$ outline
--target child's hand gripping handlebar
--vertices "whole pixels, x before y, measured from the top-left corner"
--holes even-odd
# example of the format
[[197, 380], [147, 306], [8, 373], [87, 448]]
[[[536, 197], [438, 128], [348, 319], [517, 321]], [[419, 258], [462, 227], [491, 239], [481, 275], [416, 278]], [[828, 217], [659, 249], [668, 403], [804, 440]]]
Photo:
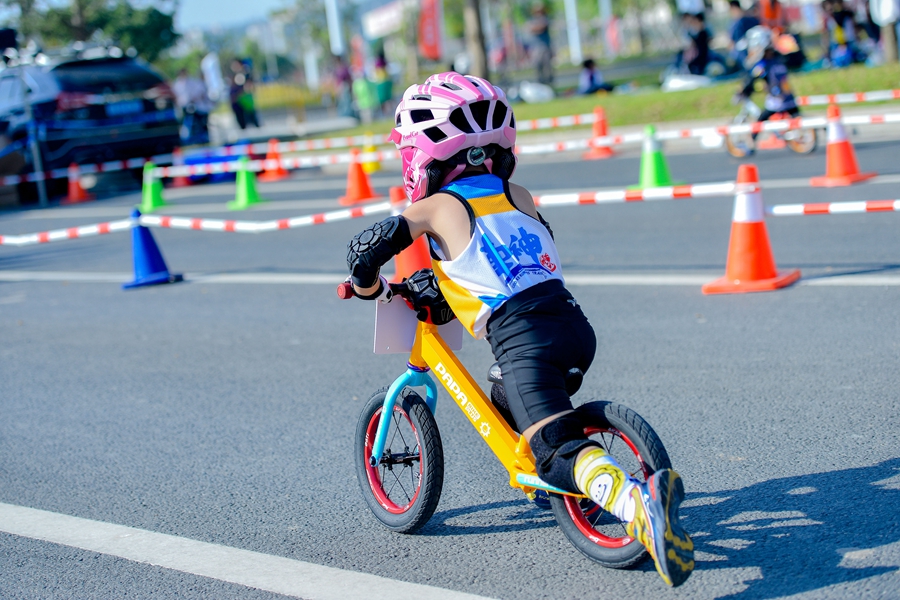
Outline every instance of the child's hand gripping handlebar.
[[[410, 307], [415, 311], [420, 321], [441, 325], [451, 321], [456, 318], [439, 289], [438, 283], [431, 269], [423, 269], [414, 273], [401, 283], [386, 283], [389, 291], [388, 298], [381, 301], [388, 301], [395, 295], [402, 297]], [[342, 299], [348, 299], [355, 296], [352, 284], [349, 279], [339, 285], [337, 289], [337, 296]]]

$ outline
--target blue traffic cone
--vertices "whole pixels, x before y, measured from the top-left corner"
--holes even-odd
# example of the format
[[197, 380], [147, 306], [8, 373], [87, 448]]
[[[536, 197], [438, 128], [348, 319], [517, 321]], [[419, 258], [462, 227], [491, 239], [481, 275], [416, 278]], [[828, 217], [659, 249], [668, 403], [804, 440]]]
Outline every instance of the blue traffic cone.
[[138, 220], [141, 215], [140, 210], [134, 209], [131, 215], [136, 224], [132, 230], [133, 251], [135, 279], [122, 285], [124, 289], [183, 281], [183, 274], [170, 274], [159, 249], [149, 229], [140, 225]]

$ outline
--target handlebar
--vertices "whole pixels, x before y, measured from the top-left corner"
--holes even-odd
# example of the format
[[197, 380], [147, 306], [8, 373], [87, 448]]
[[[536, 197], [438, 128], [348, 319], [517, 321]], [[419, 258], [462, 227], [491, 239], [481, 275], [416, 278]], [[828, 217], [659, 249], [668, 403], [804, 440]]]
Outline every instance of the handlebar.
[[353, 298], [355, 294], [354, 294], [353, 290], [352, 285], [349, 281], [345, 281], [337, 286], [337, 295], [340, 299], [344, 300]]
[[[351, 281], [345, 281], [338, 285], [336, 290], [338, 298], [344, 300], [355, 298], [355, 295]], [[400, 296], [405, 298], [410, 294], [408, 286], [405, 282], [400, 283], [388, 283], [389, 287], [395, 296]]]

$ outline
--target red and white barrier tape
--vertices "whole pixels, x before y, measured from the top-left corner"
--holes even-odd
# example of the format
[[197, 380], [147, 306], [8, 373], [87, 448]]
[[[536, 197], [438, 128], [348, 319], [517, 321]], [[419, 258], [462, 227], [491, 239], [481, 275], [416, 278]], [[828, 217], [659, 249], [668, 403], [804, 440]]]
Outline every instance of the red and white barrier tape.
[[183, 217], [171, 217], [159, 215], [141, 215], [140, 224], [145, 226], [166, 228], [248, 233], [260, 233], [308, 226], [358, 218], [390, 211], [390, 202], [381, 202], [373, 204], [366, 204], [356, 207], [311, 215], [267, 221], [243, 221], [189, 218]]
[[[617, 190], [563, 194], [534, 196], [535, 206], [549, 206], [636, 202], [645, 201], [656, 201], [731, 195], [738, 191], [738, 185], [733, 182], [674, 186], [629, 190]], [[740, 191], [748, 193], [760, 190], [758, 185], [748, 184], [741, 184]]]
[[826, 214], [842, 214], [876, 212], [900, 212], [900, 200], [877, 200], [873, 201], [864, 201], [821, 203], [795, 204], [774, 205], [766, 208], [767, 214], [775, 216], [819, 215]]
[[[371, 136], [365, 135], [280, 142], [276, 143], [276, 149], [280, 153], [324, 150], [372, 145], [379, 146], [391, 143], [383, 133]], [[186, 155], [191, 158], [198, 157], [212, 157], [243, 156], [249, 154], [265, 154], [271, 149], [267, 142], [248, 144], [242, 144], [212, 148], [192, 152]]]
[[[171, 162], [172, 158], [171, 153], [147, 158], [137, 158], [125, 160], [120, 160], [94, 164], [78, 165], [79, 174], [88, 174], [123, 170], [141, 167], [148, 162]], [[14, 185], [20, 183], [68, 177], [68, 168], [62, 168], [49, 171], [7, 176], [0, 178], [0, 185]]]
[[[302, 227], [358, 218], [390, 211], [390, 202], [382, 202], [328, 212], [289, 218], [266, 221], [248, 221], [205, 219], [156, 215], [141, 215], [138, 220], [138, 224], [149, 227], [246, 233], [261, 233]], [[135, 224], [132, 218], [116, 221], [37, 233], [7, 236], [0, 236], [0, 245], [25, 246], [112, 233], [131, 229]]]
[[[271, 159], [247, 161], [247, 169], [256, 172], [267, 170], [275, 170], [279, 165], [286, 169], [293, 169], [350, 163], [353, 155], [349, 153], [301, 157], [284, 157], [278, 160]], [[239, 169], [240, 161], [234, 161], [166, 167], [159, 167], [154, 172], [154, 177], [172, 177], [206, 175], [235, 172]], [[359, 154], [359, 162], [380, 162], [399, 159], [400, 155], [396, 150], [386, 150]]]
[[7, 236], [0, 235], [0, 245], [20, 246], [45, 243], [107, 234], [131, 229], [133, 225], [131, 218], [116, 221], [37, 233]]
[[796, 98], [797, 104], [801, 106], [823, 105], [834, 104], [846, 104], [885, 101], [896, 100], [900, 99], [900, 89], [895, 89], [891, 90], [883, 90], [867, 92], [803, 96]]

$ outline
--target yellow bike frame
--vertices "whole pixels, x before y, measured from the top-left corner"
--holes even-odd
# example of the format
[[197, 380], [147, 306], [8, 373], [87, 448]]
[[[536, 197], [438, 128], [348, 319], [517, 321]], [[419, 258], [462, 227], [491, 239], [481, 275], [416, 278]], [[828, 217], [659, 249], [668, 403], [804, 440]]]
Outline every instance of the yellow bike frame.
[[[537, 488], [564, 495], [581, 496], [557, 488], [538, 478], [529, 445], [525, 438], [513, 431], [442, 338], [436, 325], [420, 322], [408, 363], [409, 370], [394, 382], [385, 399], [382, 415], [392, 414], [395, 403], [404, 386], [424, 386], [428, 388], [428, 406], [434, 412], [436, 393], [433, 382], [427, 373], [430, 369], [507, 470], [511, 487], [520, 489], [530, 496]], [[373, 444], [373, 456], [369, 458], [373, 465], [383, 452], [389, 419], [382, 419], [379, 425], [385, 425], [384, 432], [380, 426]]]

